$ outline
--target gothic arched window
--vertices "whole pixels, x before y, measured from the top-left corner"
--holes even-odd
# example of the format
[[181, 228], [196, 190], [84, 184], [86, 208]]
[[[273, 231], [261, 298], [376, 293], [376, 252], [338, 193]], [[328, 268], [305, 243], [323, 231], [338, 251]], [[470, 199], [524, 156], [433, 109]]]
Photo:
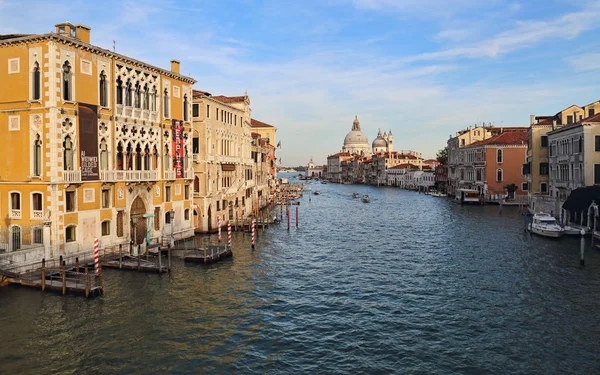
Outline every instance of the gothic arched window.
[[72, 100], [72, 74], [70, 62], [66, 61], [65, 62], [62, 67], [62, 79], [63, 83], [62, 87], [63, 91], [63, 100], [69, 101]]
[[35, 61], [32, 73], [32, 99], [35, 100], [40, 100], [41, 96], [41, 74], [40, 72], [39, 63]]
[[99, 81], [99, 101], [100, 106], [107, 107], [108, 105], [108, 95], [107, 82], [106, 75], [104, 71], [103, 70], [100, 74]]

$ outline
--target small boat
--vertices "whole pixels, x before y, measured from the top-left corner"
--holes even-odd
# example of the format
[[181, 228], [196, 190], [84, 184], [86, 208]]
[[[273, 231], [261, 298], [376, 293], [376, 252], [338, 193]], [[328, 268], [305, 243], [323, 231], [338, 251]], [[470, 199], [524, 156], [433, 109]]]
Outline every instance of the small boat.
[[581, 231], [583, 228], [584, 232], [584, 235], [586, 235], [590, 233], [590, 229], [588, 228], [576, 227], [568, 226], [568, 225], [563, 227], [564, 233], [566, 235], [574, 235], [579, 236], [581, 235]]
[[370, 202], [370, 198], [369, 195], [363, 195], [362, 200], [364, 203], [368, 203]]
[[326, 180], [322, 180], [321, 183], [322, 184], [327, 184], [327, 181]]
[[357, 192], [356, 192], [354, 193], [353, 194], [353, 198], [359, 198], [360, 196], [361, 195]]
[[314, 194], [315, 195], [320, 195], [320, 192], [319, 191], [315, 191]]
[[561, 237], [564, 233], [564, 229], [559, 225], [554, 217], [548, 214], [544, 213], [539, 213], [534, 215], [533, 220], [530, 224], [529, 227], [530, 232], [538, 235], [547, 237], [556, 238]]
[[437, 192], [432, 192], [430, 195], [433, 197], [447, 197], [447, 195], [443, 193], [439, 192], [435, 191]]

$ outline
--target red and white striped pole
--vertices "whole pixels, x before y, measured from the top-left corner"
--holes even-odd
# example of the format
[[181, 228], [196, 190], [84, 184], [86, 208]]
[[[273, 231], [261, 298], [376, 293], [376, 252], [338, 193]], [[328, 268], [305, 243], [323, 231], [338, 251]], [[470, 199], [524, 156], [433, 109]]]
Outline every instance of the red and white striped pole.
[[95, 275], [98, 276], [99, 274], [99, 243], [97, 238], [95, 238], [94, 241], [94, 261]]
[[252, 219], [251, 236], [252, 245], [252, 249], [256, 248], [255, 247], [255, 221], [256, 220]]
[[221, 217], [219, 216], [217, 217], [218, 233], [218, 240], [220, 243], [221, 239]]
[[228, 246], [230, 250], [231, 248], [231, 225], [229, 221], [227, 222], [228, 238]]

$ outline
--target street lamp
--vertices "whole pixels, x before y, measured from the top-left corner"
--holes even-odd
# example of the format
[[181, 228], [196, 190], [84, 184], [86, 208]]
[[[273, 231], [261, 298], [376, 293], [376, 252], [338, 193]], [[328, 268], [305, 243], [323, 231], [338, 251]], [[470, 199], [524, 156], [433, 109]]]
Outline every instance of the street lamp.
[[174, 220], [174, 211], [172, 208], [169, 212], [170, 217], [171, 231], [171, 239], [170, 243], [171, 247], [174, 247], [174, 236], [173, 232]]

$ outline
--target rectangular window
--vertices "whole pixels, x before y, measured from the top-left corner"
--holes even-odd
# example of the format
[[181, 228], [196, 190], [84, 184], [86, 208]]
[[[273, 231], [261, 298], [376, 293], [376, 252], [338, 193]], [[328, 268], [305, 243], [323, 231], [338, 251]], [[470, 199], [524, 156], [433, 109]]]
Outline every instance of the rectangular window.
[[70, 226], [65, 229], [65, 241], [68, 242], [72, 242], [76, 241], [76, 227], [74, 226]]
[[193, 104], [193, 117], [199, 117], [199, 104]]
[[215, 210], [220, 211], [220, 201], [217, 201], [216, 204], [217, 209]]
[[165, 200], [166, 202], [170, 202], [171, 200], [171, 188], [170, 186], [166, 186], [165, 189]]
[[110, 189], [103, 189], [102, 192], [101, 198], [101, 202], [102, 208], [110, 208]]
[[32, 196], [32, 207], [34, 211], [42, 211], [43, 209], [42, 198], [42, 194], [40, 193], [33, 193]]
[[547, 176], [549, 173], [549, 164], [547, 163], [540, 163], [540, 175], [545, 176]]
[[154, 223], [154, 228], [156, 231], [160, 230], [160, 207], [155, 207], [154, 214], [154, 219], [153, 217]]
[[206, 118], [210, 118], [210, 105], [207, 104], [206, 107]]
[[594, 116], [595, 112], [596, 111], [592, 108], [590, 109], [588, 109], [588, 117]]
[[528, 191], [528, 183], [526, 182], [524, 183], [522, 183], [521, 190], [524, 191]]
[[544, 136], [541, 136], [541, 147], [548, 147], [548, 137], [546, 135], [542, 135]]
[[165, 224], [171, 224], [171, 217], [170, 212], [165, 212]]
[[600, 164], [594, 164], [594, 185], [600, 185]]
[[218, 122], [219, 118], [219, 109], [217, 108], [215, 108], [215, 114], [216, 116], [215, 118]]
[[541, 193], [547, 193], [548, 191], [547, 187], [547, 183], [541, 183], [540, 186]]
[[190, 211], [189, 209], [185, 209], [184, 214], [184, 220], [189, 221], [190, 217]]
[[581, 136], [579, 138], [578, 145], [578, 149], [579, 153], [582, 153], [583, 151], [583, 140]]
[[600, 136], [596, 135], [595, 138], [595, 150], [596, 152], [600, 152]]
[[572, 124], [573, 122], [573, 117], [572, 115], [568, 115], [567, 118], [567, 124]]
[[43, 242], [43, 228], [39, 227], [37, 227], [33, 229], [33, 243], [36, 244], [42, 244]]
[[190, 186], [189, 185], [185, 185], [184, 188], [184, 199], [187, 200], [189, 199]]
[[117, 237], [123, 237], [124, 235], [124, 211], [121, 211], [117, 212]]
[[75, 205], [76, 201], [75, 200], [76, 192], [74, 191], [67, 191], [65, 195], [65, 202], [66, 212], [74, 212], [76, 208]]
[[110, 226], [111, 222], [109, 221], [103, 221], [101, 225], [101, 232], [102, 236], [106, 236], [110, 235]]

